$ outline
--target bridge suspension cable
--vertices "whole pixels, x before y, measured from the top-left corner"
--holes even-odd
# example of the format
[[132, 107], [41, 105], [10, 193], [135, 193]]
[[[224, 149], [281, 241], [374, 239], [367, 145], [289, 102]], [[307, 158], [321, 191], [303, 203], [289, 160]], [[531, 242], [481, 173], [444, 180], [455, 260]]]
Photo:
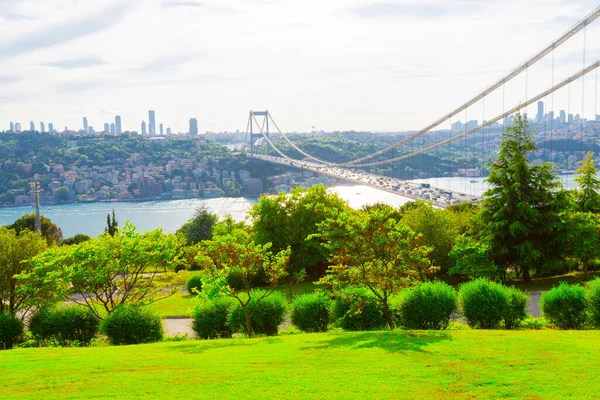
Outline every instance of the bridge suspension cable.
[[382, 165], [403, 160], [435, 149], [446, 144], [450, 143], [467, 136], [484, 128], [502, 119], [539, 100], [561, 88], [582, 77], [588, 73], [600, 67], [600, 59], [572, 76], [553, 86], [549, 89], [531, 98], [525, 102], [516, 106], [511, 109], [488, 121], [486, 121], [476, 127], [469, 130], [461, 134], [455, 136], [443, 141], [414, 152], [394, 158], [382, 161], [349, 166], [353, 168], [376, 166]]

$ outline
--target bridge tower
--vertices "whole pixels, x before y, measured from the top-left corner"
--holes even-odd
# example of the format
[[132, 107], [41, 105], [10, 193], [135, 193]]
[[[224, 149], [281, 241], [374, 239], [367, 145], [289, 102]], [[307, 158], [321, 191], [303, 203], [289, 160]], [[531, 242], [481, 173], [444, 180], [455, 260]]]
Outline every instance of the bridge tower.
[[[263, 134], [268, 138], [270, 138], [269, 133], [269, 120], [270, 116], [268, 110], [262, 111], [254, 111], [250, 110], [249, 117], [248, 125], [249, 129], [249, 137], [250, 157], [254, 157], [255, 138], [259, 139], [263, 138]], [[259, 120], [255, 117], [262, 117], [262, 127], [259, 123]], [[267, 142], [267, 154], [269, 154], [270, 145]], [[258, 131], [255, 134], [255, 130]]]

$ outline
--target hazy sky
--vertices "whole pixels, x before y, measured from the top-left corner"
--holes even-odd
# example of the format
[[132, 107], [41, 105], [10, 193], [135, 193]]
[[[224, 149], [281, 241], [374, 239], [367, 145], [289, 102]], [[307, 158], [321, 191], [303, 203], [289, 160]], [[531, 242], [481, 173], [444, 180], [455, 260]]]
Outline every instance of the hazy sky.
[[[248, 111], [268, 109], [284, 131], [307, 131], [311, 129], [394, 131], [421, 128], [481, 90], [564, 32], [597, 6], [597, 0], [448, 0], [444, 1], [292, 0], [146, 0], [142, 1], [70, 0], [0, 0], [0, 130], [7, 129], [10, 121], [19, 121], [25, 129], [31, 120], [50, 122], [61, 128], [81, 129], [83, 115], [98, 130], [120, 113], [124, 130], [140, 130], [141, 120], [148, 120], [148, 109], [156, 110], [157, 123], [185, 133], [190, 116], [198, 118], [200, 131], [246, 130]], [[552, 85], [552, 58], [533, 67], [526, 77], [515, 80], [503, 93], [506, 108]], [[546, 101], [557, 109], [564, 108], [591, 118], [595, 110], [600, 113], [594, 97], [596, 79], [593, 73], [582, 83], [571, 84], [571, 102], [566, 89]], [[584, 35], [580, 34], [555, 53], [555, 82], [582, 68]], [[469, 110], [461, 119], [488, 119], [502, 111], [502, 92]], [[600, 20], [586, 30], [586, 62], [600, 58]]]

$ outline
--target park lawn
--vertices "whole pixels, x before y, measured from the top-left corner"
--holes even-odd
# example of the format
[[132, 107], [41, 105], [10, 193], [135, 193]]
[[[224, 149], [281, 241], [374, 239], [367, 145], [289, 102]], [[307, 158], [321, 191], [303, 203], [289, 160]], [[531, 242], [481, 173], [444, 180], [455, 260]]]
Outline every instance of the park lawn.
[[419, 331], [345, 332], [291, 335], [266, 338], [172, 342], [144, 345], [115, 347], [18, 349], [0, 352], [0, 399], [150, 398], [171, 398], [304, 399], [370, 398], [387, 399], [494, 399], [498, 398], [533, 399], [597, 398], [600, 391], [600, 331], [490, 331], [460, 330], [443, 332]]

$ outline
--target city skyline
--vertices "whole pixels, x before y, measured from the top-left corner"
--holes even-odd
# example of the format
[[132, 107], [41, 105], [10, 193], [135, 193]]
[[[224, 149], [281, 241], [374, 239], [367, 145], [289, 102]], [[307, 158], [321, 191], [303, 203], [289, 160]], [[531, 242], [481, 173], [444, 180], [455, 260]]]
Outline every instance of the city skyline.
[[[227, 3], [167, 0], [105, 2], [101, 5], [67, 0], [25, 1], [0, 3], [0, 49], [5, 54], [0, 75], [0, 127], [4, 128], [12, 121], [48, 121], [75, 130], [84, 114], [99, 127], [119, 114], [127, 120], [126, 130], [136, 130], [149, 109], [159, 110], [160, 121], [177, 132], [186, 132], [190, 114], [201, 116], [200, 131], [232, 131], [244, 129], [248, 109], [270, 109], [284, 131], [327, 130], [400, 131], [422, 128], [508, 71], [592, 10], [598, 4], [588, 0], [575, 3], [559, 0], [519, 2], [519, 13], [514, 12], [514, 1], [502, 2], [456, 0], [440, 3], [411, 0], [385, 3], [367, 0], [318, 2], [296, 2], [289, 0], [250, 3], [236, 0]], [[584, 82], [577, 82], [554, 95], [554, 112], [571, 107], [571, 113], [594, 114], [595, 76], [591, 73]], [[515, 104], [551, 85], [551, 61], [548, 57], [530, 70], [527, 86], [521, 77], [506, 88], [506, 104]], [[578, 35], [556, 51], [556, 82], [581, 68], [583, 36]], [[481, 105], [471, 108], [464, 119], [488, 119], [500, 113], [502, 100], [490, 95], [483, 113]], [[600, 48], [589, 39], [585, 57], [590, 62], [600, 57]], [[587, 27], [588, 39], [600, 33], [598, 23]], [[267, 52], [267, 62], [253, 63], [251, 58]], [[536, 115], [535, 103], [528, 108], [528, 115]]]

